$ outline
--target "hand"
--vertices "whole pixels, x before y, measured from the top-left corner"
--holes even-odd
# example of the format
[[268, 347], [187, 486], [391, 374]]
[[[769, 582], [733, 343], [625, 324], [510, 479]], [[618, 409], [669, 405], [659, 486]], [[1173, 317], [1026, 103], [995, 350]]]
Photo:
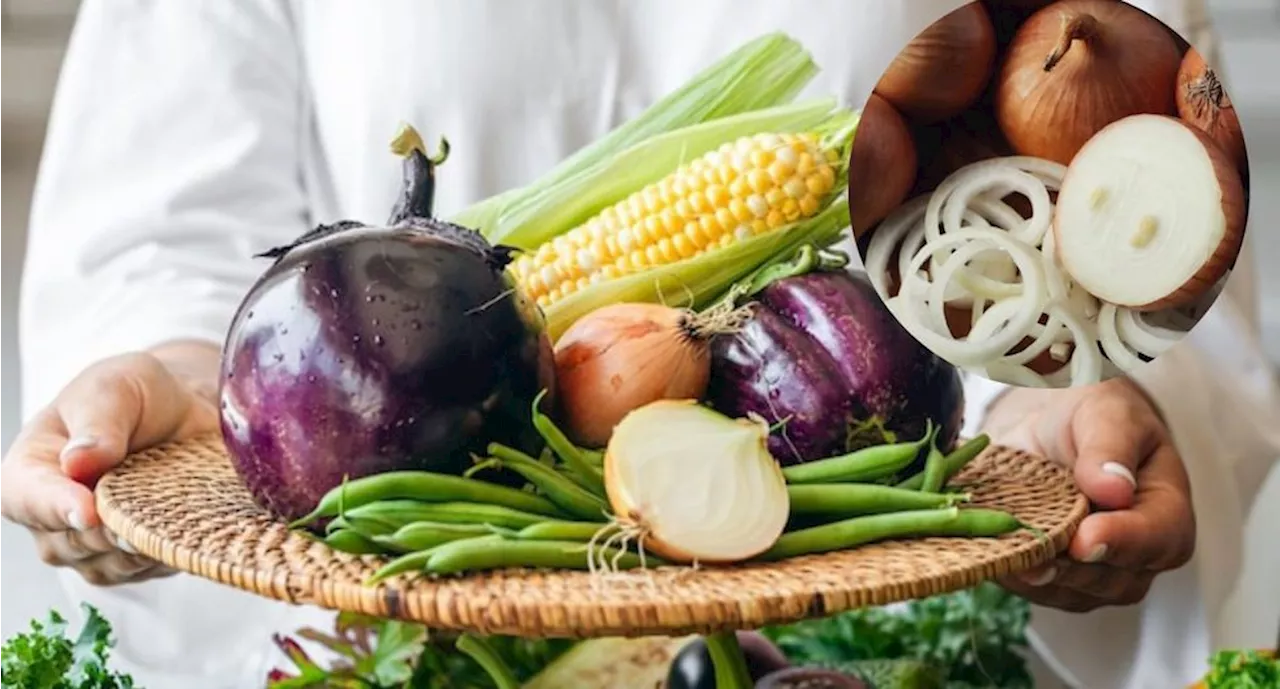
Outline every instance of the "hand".
[[1195, 548], [1195, 523], [1188, 477], [1165, 424], [1151, 401], [1130, 379], [1118, 378], [1091, 386], [1066, 390], [1019, 389], [1008, 392], [993, 405], [985, 425], [993, 441], [1051, 458], [1073, 469], [1076, 483], [1094, 509], [1081, 523], [1066, 552], [1050, 565], [1000, 581], [1006, 588], [1036, 604], [1074, 612], [1084, 612], [1107, 605], [1131, 605], [1143, 600], [1156, 574], [1187, 564]]
[[104, 360], [86, 369], [22, 429], [0, 466], [0, 508], [4, 518], [27, 528], [34, 536], [40, 558], [49, 565], [71, 567], [94, 585], [108, 585], [136, 581], [172, 573], [158, 563], [136, 553], [104, 527], [97, 512], [92, 488], [103, 474], [123, 460], [127, 453], [167, 441], [184, 438], [217, 429], [217, 417], [212, 388], [216, 379], [217, 351], [208, 345], [172, 345], [152, 353], [131, 354]]

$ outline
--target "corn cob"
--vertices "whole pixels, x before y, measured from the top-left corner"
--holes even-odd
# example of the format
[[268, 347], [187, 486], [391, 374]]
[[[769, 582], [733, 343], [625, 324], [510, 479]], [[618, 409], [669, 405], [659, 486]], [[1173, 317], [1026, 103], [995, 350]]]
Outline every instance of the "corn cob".
[[589, 285], [685, 260], [816, 215], [837, 181], [838, 149], [823, 149], [816, 134], [764, 133], [740, 138], [687, 163], [663, 179], [645, 187], [514, 262], [512, 270], [526, 293], [544, 308]]

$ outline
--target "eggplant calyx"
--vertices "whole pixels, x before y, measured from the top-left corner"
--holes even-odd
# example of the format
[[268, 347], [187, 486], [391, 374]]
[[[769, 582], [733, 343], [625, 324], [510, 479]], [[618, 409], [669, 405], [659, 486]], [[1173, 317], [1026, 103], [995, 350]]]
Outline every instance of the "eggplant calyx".
[[770, 285], [781, 280], [820, 271], [830, 271], [842, 269], [849, 263], [850, 257], [843, 252], [820, 249], [811, 244], [806, 244], [799, 247], [789, 259], [770, 263], [760, 267], [730, 289], [726, 294], [725, 301], [735, 304], [751, 299]]
[[289, 244], [272, 248], [254, 255], [254, 258], [268, 258], [273, 259], [277, 262], [294, 249], [300, 246], [347, 230], [365, 227], [365, 224], [358, 221], [348, 220], [343, 220], [327, 225], [321, 225], [301, 235]]
[[845, 445], [849, 452], [866, 447], [885, 444], [894, 444], [898, 442], [898, 434], [889, 429], [884, 419], [876, 414], [866, 419], [849, 418], [846, 424], [846, 432]]
[[399, 197], [393, 209], [389, 222], [393, 226], [401, 223], [410, 218], [432, 218], [435, 186], [435, 168], [448, 158], [450, 147], [446, 139], [442, 137], [436, 157], [427, 156], [421, 135], [411, 125], [403, 124], [390, 145], [393, 153], [404, 158], [403, 169], [403, 179]]

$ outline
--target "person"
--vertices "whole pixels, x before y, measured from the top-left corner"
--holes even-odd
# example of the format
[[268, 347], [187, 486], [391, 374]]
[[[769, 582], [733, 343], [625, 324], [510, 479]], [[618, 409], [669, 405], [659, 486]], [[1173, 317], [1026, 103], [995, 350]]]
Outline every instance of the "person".
[[[808, 93], [835, 93], [857, 106], [903, 44], [961, 0], [860, 3], [830, 0], [743, 6], [741, 0], [513, 3], [471, 0], [376, 5], [275, 0], [194, 3], [85, 1], [63, 67], [34, 202], [21, 319], [26, 424], [3, 462], [3, 515], [31, 530], [43, 561], [56, 566], [71, 596], [97, 605], [117, 627], [119, 664], [146, 686], [209, 689], [260, 685], [274, 657], [268, 635], [327, 619], [327, 611], [275, 602], [164, 569], [106, 531], [94, 507], [93, 482], [131, 451], [215, 429], [218, 349], [236, 305], [265, 265], [252, 255], [338, 218], [381, 219], [392, 202], [400, 174], [384, 143], [401, 119], [450, 138], [454, 152], [438, 186], [437, 207], [446, 212], [533, 179], [567, 155], [630, 117], [733, 47], [777, 29], [799, 38], [823, 68]], [[1033, 647], [1066, 685], [1127, 689], [1180, 686], [1197, 675], [1222, 629], [1221, 608], [1239, 567], [1242, 520], [1269, 463], [1280, 451], [1280, 405], [1253, 318], [1251, 266], [1245, 253], [1225, 294], [1188, 339], [1131, 378], [1070, 391], [1009, 390], [977, 378], [967, 382], [969, 433], [985, 426], [997, 442], [1019, 445], [1066, 463], [1095, 506], [1064, 555], [1049, 567], [1002, 583], [1035, 603]], [[1185, 20], [1182, 1], [1137, 2], [1178, 30]]]

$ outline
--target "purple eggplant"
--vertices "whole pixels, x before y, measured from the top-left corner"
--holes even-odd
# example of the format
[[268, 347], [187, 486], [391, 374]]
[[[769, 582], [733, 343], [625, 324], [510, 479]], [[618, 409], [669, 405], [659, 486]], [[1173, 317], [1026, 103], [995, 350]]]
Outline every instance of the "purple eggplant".
[[[715, 666], [706, 641], [701, 636], [686, 644], [670, 663], [665, 689], [716, 689]], [[754, 681], [778, 670], [791, 667], [786, 657], [768, 638], [757, 632], [738, 630], [735, 634], [747, 665], [748, 675]]]
[[709, 400], [718, 411], [738, 418], [757, 414], [778, 427], [769, 440], [769, 450], [784, 466], [846, 453], [873, 444], [922, 438], [929, 420], [940, 426], [938, 445], [946, 448], [956, 440], [963, 417], [963, 391], [958, 371], [914, 339], [888, 310], [866, 276], [842, 270], [822, 270], [775, 280], [756, 293], [752, 319], [738, 332], [715, 339]]
[[437, 159], [427, 157], [415, 132], [407, 128], [396, 141], [405, 159], [405, 181], [387, 226], [345, 221], [313, 230], [290, 245], [263, 254], [276, 260], [245, 297], [232, 323], [223, 352], [220, 389], [222, 433], [234, 467], [257, 502], [272, 513], [289, 520], [308, 513], [325, 493], [349, 478], [408, 468], [457, 474], [469, 465], [469, 455], [496, 441], [537, 452], [530, 408], [539, 390], [553, 388], [552, 350], [539, 309], [522, 294], [506, 271], [510, 249], [490, 246], [476, 231], [431, 218], [435, 168], [448, 155], [445, 143]]

